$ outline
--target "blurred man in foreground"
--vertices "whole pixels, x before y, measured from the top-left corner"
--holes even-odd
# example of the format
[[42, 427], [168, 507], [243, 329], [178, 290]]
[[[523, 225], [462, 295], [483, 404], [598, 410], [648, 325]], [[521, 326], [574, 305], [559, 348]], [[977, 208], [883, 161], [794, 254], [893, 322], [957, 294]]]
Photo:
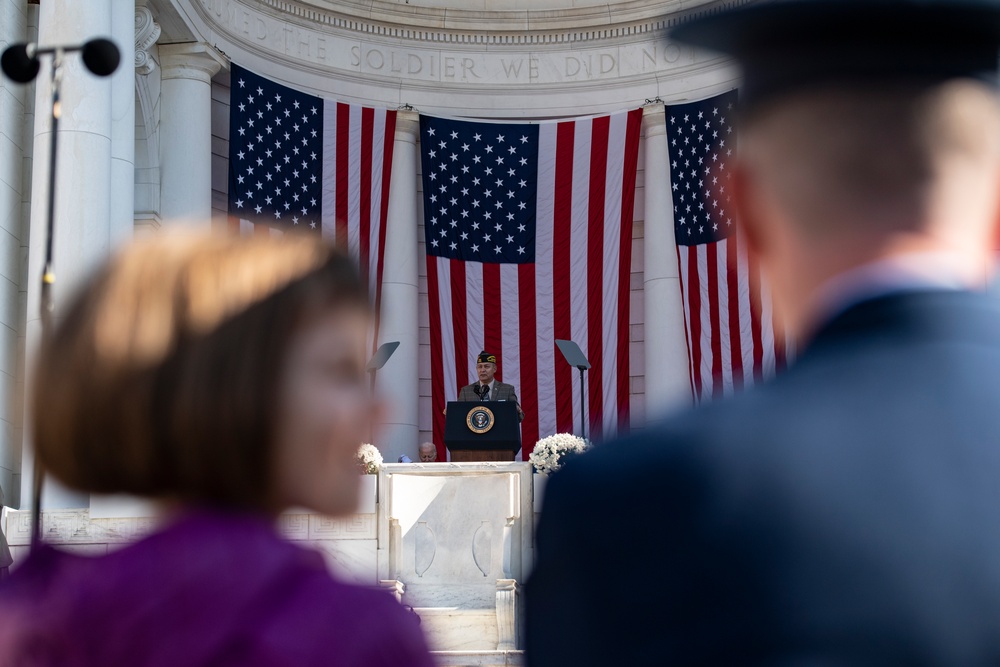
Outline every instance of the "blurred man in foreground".
[[784, 0], [715, 14], [677, 28], [674, 40], [734, 55], [745, 68], [739, 155], [725, 184], [750, 249], [772, 281], [774, 300], [802, 351], [793, 367], [761, 388], [671, 418], [631, 439], [599, 447], [552, 476], [536, 544], [538, 561], [527, 587], [527, 646], [530, 665], [996, 665], [1000, 657], [1000, 305], [978, 291], [990, 273], [1000, 217], [1000, 97], [996, 88], [1000, 5], [982, 0]]

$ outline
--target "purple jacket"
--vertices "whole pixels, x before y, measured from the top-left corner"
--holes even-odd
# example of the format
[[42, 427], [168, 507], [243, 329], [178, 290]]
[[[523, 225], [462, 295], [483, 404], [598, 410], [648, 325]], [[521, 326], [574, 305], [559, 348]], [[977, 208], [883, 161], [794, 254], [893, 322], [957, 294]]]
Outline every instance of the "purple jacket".
[[256, 666], [273, 665], [367, 667], [430, 667], [433, 663], [416, 619], [389, 594], [339, 582], [330, 576], [319, 554], [283, 541], [266, 517], [199, 510], [189, 514], [139, 542], [100, 558], [86, 558], [43, 547], [0, 585], [0, 666], [112, 666]]

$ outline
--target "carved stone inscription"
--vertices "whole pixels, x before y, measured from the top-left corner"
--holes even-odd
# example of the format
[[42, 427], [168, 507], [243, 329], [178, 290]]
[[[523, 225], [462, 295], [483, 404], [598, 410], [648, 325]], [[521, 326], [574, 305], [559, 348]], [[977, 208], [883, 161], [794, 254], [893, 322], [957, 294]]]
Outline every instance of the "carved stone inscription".
[[655, 33], [640, 41], [599, 48], [580, 48], [587, 40], [565, 42], [563, 47], [548, 45], [537, 50], [518, 51], [516, 47], [503, 47], [478, 45], [441, 49], [431, 39], [424, 42], [414, 37], [412, 45], [398, 46], [400, 39], [385, 39], [389, 44], [352, 36], [346, 31], [341, 34], [328, 33], [281, 20], [234, 0], [205, 0], [209, 19], [236, 40], [301, 61], [362, 74], [424, 81], [492, 86], [507, 84], [525, 85], [619, 79], [659, 73], [693, 64], [696, 60], [693, 51], [665, 41]]

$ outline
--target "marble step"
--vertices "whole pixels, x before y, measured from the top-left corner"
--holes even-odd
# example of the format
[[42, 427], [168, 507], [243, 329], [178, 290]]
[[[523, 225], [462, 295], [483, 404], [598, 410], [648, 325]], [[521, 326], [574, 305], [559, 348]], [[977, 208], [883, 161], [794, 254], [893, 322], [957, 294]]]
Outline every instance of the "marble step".
[[526, 664], [523, 650], [512, 650], [510, 651], [431, 651], [438, 667], [467, 667], [522, 666]]
[[[498, 641], [498, 629], [495, 609], [464, 609], [456, 607], [418, 607], [413, 609], [420, 617], [422, 629], [432, 650], [440, 651], [481, 652], [496, 652]], [[493, 663], [471, 663], [475, 664], [495, 664]]]

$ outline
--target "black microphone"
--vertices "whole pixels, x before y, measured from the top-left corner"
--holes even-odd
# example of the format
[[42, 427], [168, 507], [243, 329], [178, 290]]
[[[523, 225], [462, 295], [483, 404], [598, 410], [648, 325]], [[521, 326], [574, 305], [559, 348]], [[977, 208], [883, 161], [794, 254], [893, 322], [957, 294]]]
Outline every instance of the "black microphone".
[[64, 53], [81, 51], [85, 66], [93, 73], [99, 76], [108, 76], [116, 70], [120, 62], [120, 50], [111, 40], [104, 38], [97, 38], [80, 45], [57, 47], [41, 47], [33, 43], [20, 43], [12, 45], [3, 52], [0, 62], [4, 73], [12, 80], [19, 83], [27, 83], [34, 79], [40, 70], [39, 55], [56, 53], [60, 51]]
[[82, 59], [87, 68], [94, 74], [102, 77], [111, 75], [118, 68], [120, 61], [120, 52], [118, 48], [111, 40], [104, 38], [96, 38], [84, 44], [82, 50]]
[[475, 392], [479, 397], [480, 395], [480, 400], [485, 401], [488, 397], [490, 389], [488, 385], [477, 384]]
[[31, 81], [37, 76], [40, 66], [39, 60], [28, 54], [29, 45], [20, 43], [6, 48], [0, 58], [0, 65], [7, 77], [18, 83], [27, 83]]

